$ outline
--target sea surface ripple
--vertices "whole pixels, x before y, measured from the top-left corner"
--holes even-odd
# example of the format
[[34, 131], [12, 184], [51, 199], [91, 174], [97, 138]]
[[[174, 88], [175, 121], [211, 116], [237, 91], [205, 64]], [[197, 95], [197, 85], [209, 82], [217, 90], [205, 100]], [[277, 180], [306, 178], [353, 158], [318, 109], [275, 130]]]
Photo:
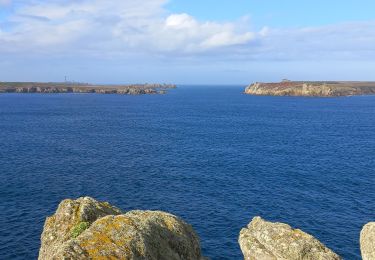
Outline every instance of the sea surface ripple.
[[37, 258], [44, 218], [52, 214], [61, 200], [85, 195], [109, 202], [125, 210], [138, 209], [164, 210], [180, 216], [194, 227], [201, 239], [204, 254], [214, 259], [241, 259], [242, 255], [237, 242], [239, 231], [255, 216], [259, 215], [268, 220], [285, 222], [312, 234], [346, 259], [359, 259], [359, 232], [364, 224], [375, 219], [375, 96], [336, 98], [258, 97], [241, 94], [243, 87], [236, 86], [218, 87], [205, 87], [182, 86], [166, 95], [125, 96], [117, 95], [65, 94], [0, 94], [0, 259], [28, 259]]

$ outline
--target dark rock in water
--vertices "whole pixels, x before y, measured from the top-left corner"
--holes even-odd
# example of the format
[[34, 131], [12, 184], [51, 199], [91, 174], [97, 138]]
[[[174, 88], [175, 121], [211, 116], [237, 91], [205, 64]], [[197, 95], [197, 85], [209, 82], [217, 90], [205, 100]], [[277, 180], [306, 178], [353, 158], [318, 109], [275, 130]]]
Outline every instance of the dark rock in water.
[[134, 259], [197, 260], [202, 259], [199, 239], [192, 227], [177, 217], [170, 214], [158, 211], [132, 211], [122, 214], [120, 210], [106, 203], [96, 201], [88, 197], [75, 200], [66, 200], [61, 203], [55, 214], [51, 217], [47, 218], [41, 239], [40, 260], [57, 259]]
[[281, 223], [276, 223], [268, 222], [259, 217], [255, 217], [248, 225], [248, 226], [240, 231], [239, 242], [245, 260], [335, 260], [342, 259], [337, 255], [312, 236], [298, 229], [292, 229], [289, 225]]
[[367, 224], [366, 224], [363, 228], [360, 235], [360, 243], [362, 259], [365, 260], [374, 260], [375, 258], [375, 222], [371, 222]]

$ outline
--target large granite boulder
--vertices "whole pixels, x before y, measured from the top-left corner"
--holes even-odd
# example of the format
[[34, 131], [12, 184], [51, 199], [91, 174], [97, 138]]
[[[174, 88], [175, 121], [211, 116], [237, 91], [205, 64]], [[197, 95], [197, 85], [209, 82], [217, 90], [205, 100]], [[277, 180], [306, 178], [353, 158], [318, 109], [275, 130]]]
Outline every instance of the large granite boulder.
[[[198, 260], [202, 259], [199, 239], [192, 227], [177, 217], [170, 214], [158, 211], [132, 211], [122, 214], [120, 210], [105, 203], [98, 202], [90, 198], [82, 198], [75, 201], [70, 200], [62, 202], [54, 216], [47, 218], [42, 236], [42, 243], [39, 258], [44, 260], [55, 259], [144, 259]], [[97, 207], [97, 211], [77, 209], [77, 205], [81, 205], [84, 200], [88, 200]], [[80, 214], [83, 210], [86, 214]]]
[[375, 222], [371, 222], [367, 224], [366, 224], [363, 228], [360, 235], [360, 243], [362, 258], [364, 260], [374, 260], [375, 258]]
[[239, 238], [239, 243], [245, 259], [246, 260], [325, 260], [342, 259], [337, 255], [312, 236], [298, 229], [292, 229], [289, 225], [281, 223], [276, 223], [268, 222], [259, 217], [254, 217], [247, 227], [241, 230]]
[[99, 202], [89, 197], [84, 197], [76, 200], [67, 199], [62, 201], [59, 205], [56, 213], [52, 216], [46, 219], [41, 239], [41, 246], [39, 254], [39, 260], [52, 259], [53, 255], [64, 243], [72, 238], [78, 231], [79, 234], [79, 227], [82, 226], [89, 225], [99, 218], [109, 215], [117, 215], [122, 213], [118, 208], [112, 206], [106, 202]]

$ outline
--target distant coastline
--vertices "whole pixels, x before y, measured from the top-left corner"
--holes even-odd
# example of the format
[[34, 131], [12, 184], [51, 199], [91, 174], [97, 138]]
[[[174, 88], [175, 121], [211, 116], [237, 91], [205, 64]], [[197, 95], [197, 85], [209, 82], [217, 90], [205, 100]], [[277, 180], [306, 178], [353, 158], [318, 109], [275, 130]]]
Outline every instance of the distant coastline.
[[133, 95], [152, 94], [165, 94], [167, 90], [172, 88], [176, 88], [176, 85], [170, 84], [144, 84], [122, 85], [97, 85], [82, 83], [53, 83], [31, 82], [0, 82], [0, 93], [46, 93], [85, 93], [108, 94]]
[[254, 95], [277, 96], [294, 96], [317, 97], [338, 97], [342, 96], [365, 95], [375, 95], [375, 82], [343, 81], [295, 81], [283, 80], [282, 82], [274, 83], [263, 83], [257, 82], [250, 85], [245, 89], [245, 94]]

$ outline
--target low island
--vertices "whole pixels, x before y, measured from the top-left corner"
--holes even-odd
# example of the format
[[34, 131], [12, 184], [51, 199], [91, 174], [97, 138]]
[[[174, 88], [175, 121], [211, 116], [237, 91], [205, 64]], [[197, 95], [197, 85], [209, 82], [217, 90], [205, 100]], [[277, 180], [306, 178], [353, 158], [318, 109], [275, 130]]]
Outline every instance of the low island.
[[167, 90], [172, 88], [176, 88], [176, 86], [171, 84], [144, 84], [122, 85], [94, 85], [86, 83], [72, 83], [68, 82], [58, 83], [51, 83], [29, 82], [0, 82], [0, 93], [86, 93], [109, 94], [135, 95], [150, 94], [165, 94]]
[[318, 97], [338, 97], [342, 96], [365, 95], [375, 95], [375, 82], [344, 81], [297, 81], [283, 80], [282, 82], [274, 83], [263, 83], [257, 82], [250, 85], [245, 89], [245, 94], [271, 96], [295, 96]]

